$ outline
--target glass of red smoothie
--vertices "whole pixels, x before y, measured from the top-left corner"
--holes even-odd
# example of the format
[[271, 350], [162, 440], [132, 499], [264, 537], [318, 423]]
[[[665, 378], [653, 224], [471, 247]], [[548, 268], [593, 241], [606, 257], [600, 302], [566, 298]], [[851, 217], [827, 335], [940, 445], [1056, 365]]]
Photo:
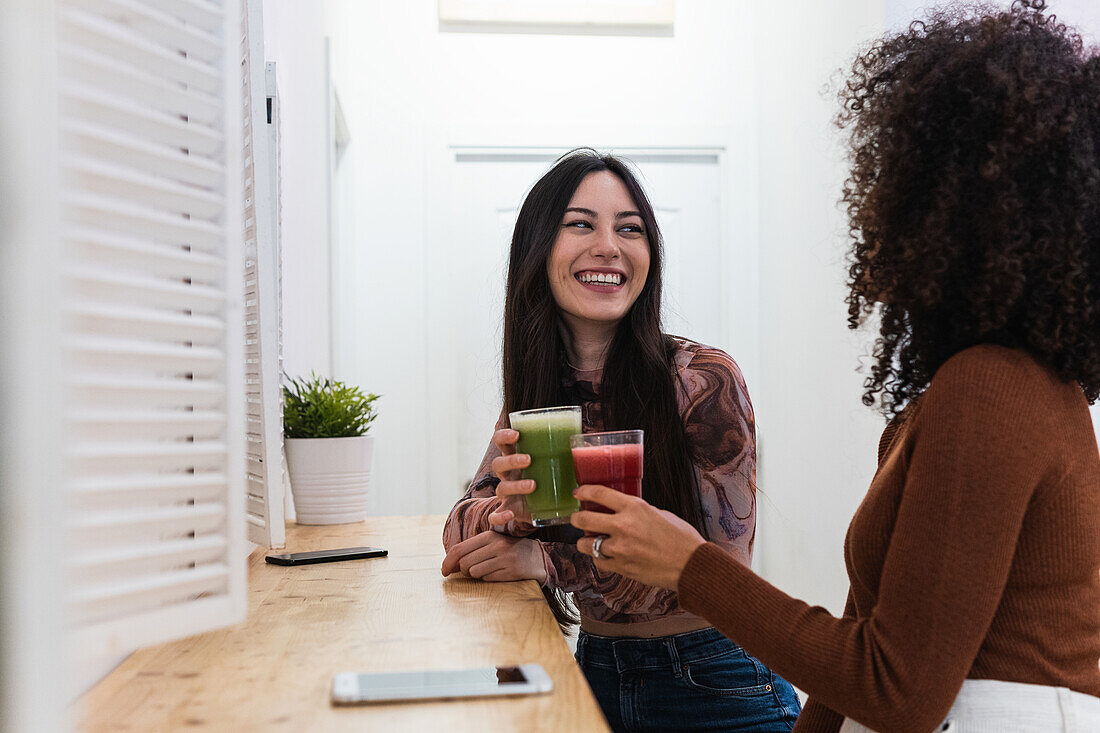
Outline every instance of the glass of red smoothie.
[[[578, 484], [594, 484], [603, 485], [632, 496], [640, 497], [643, 472], [643, 430], [628, 430], [573, 435], [570, 439], [575, 475]], [[583, 510], [610, 513], [609, 509], [592, 502], [581, 502]]]

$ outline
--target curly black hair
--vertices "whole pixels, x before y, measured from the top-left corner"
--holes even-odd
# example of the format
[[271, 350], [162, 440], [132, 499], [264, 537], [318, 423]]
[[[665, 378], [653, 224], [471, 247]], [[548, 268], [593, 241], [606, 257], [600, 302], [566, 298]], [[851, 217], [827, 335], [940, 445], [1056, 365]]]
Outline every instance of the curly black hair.
[[843, 107], [836, 124], [849, 131], [852, 168], [842, 193], [854, 242], [849, 255], [848, 326], [856, 328], [875, 311], [882, 318], [862, 401], [891, 417], [925, 388], [938, 368], [957, 352], [982, 342], [1027, 350], [1065, 380], [1079, 382], [1090, 404], [1100, 395], [1100, 57], [1085, 48], [1078, 34], [1047, 13], [1044, 0], [1017, 0], [1010, 9], [953, 5], [911, 24], [905, 32], [878, 40], [858, 56], [840, 96]]

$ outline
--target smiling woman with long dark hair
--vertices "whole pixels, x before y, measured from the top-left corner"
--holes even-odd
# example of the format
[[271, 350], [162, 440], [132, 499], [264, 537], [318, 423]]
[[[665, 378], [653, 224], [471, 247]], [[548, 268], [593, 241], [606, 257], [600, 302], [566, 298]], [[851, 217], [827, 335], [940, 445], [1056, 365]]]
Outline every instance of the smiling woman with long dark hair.
[[707, 537], [748, 565], [755, 535], [755, 433], [752, 409], [740, 370], [725, 352], [663, 333], [661, 323], [662, 242], [654, 211], [630, 168], [618, 158], [581, 149], [562, 158], [532, 188], [519, 212], [511, 245], [505, 311], [503, 358], [504, 409], [492, 442], [470, 488], [450, 513], [444, 531], [444, 575], [457, 571], [489, 581], [532, 579], [539, 580], [562, 626], [578, 622], [565, 597], [571, 595], [580, 611], [577, 659], [613, 730], [722, 730], [763, 731], [790, 730], [800, 708], [792, 687], [701, 619], [681, 609], [675, 593], [600, 570], [589, 556], [578, 552], [572, 527], [533, 530], [523, 520], [523, 496], [535, 488], [517, 475], [530, 459], [514, 450], [519, 433], [507, 428], [506, 414], [526, 409], [567, 405], [581, 405], [584, 431], [643, 429], [645, 434], [643, 495], [648, 502]]
[[[852, 170], [844, 191], [852, 237], [848, 305], [853, 328], [874, 311], [882, 317], [863, 401], [891, 417], [878, 445], [878, 470], [848, 530], [844, 552], [850, 583], [847, 607], [840, 618], [782, 593], [684, 523], [605, 487], [581, 486], [577, 495], [610, 506], [615, 514], [576, 513], [571, 521], [584, 530], [605, 535], [597, 567], [679, 592], [680, 601], [811, 695], [796, 730], [828, 732], [1100, 731], [1100, 456], [1088, 407], [1100, 394], [1100, 58], [1034, 0], [1004, 10], [952, 5], [875, 44], [857, 59], [844, 92], [840, 124], [851, 131]], [[585, 537], [577, 545], [591, 554], [593, 541]]]
[[[610, 339], [603, 359], [597, 359], [603, 371], [599, 404], [605, 426], [628, 426], [646, 431], [644, 482], [646, 496], [655, 506], [672, 511], [705, 532], [687, 437], [678, 413], [672, 364], [678, 343], [661, 331], [662, 249], [647, 243], [662, 241], [652, 207], [630, 169], [618, 158], [581, 152], [564, 158], [533, 186], [517, 219], [509, 264], [504, 319], [503, 369], [505, 413], [545, 406], [571, 404], [570, 382], [574, 382], [567, 349], [573, 347], [574, 330], [569, 327], [570, 301], [591, 296], [575, 284], [573, 272], [548, 273], [547, 269], [565, 215], [574, 218], [564, 225], [588, 238], [593, 226], [591, 209], [583, 212], [568, 208], [575, 190], [590, 173], [607, 172], [622, 184], [636, 211], [619, 234], [645, 248], [648, 264], [625, 283], [625, 297], [637, 286], [636, 299], [617, 323], [611, 322], [620, 304], [596, 302], [590, 307], [607, 308]], [[555, 299], [557, 292], [565, 302], [561, 307]]]

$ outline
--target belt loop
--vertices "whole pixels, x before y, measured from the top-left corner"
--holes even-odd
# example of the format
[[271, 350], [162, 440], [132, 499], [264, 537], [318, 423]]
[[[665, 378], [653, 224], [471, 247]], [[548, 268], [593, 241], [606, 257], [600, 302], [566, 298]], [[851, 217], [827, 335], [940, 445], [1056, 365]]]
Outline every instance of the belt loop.
[[588, 642], [587, 635], [583, 632], [579, 632], [576, 648], [576, 656], [578, 664], [583, 667], [585, 660], [585, 655], [587, 643]]
[[678, 679], [683, 676], [683, 671], [674, 639], [666, 639], [665, 642], [670, 659], [670, 663], [675, 676]]

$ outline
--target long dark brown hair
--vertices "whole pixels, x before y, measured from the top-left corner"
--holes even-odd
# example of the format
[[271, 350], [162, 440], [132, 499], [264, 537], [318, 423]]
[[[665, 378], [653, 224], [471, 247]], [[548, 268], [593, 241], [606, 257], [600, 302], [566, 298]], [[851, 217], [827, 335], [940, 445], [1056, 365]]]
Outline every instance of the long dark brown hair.
[[945, 7], [901, 33], [881, 39], [856, 59], [841, 98], [845, 108], [837, 123], [850, 130], [852, 171], [843, 190], [854, 244], [850, 257], [849, 325], [854, 328], [873, 310], [880, 310], [881, 324], [863, 400], [891, 416], [926, 387], [939, 367], [958, 351], [983, 343], [1025, 349], [1067, 381], [1078, 381], [1090, 403], [1100, 395], [1100, 57], [1085, 48], [1079, 36], [1045, 12], [1044, 0], [1017, 0], [1009, 10], [963, 5]]
[[[559, 328], [561, 316], [552, 294], [546, 266], [562, 225], [565, 210], [582, 180], [590, 173], [608, 171], [622, 181], [641, 215], [650, 253], [648, 278], [636, 302], [618, 324], [604, 364], [599, 398], [605, 430], [642, 429], [645, 433], [643, 497], [651, 504], [679, 515], [706, 536], [691, 450], [676, 402], [673, 362], [676, 344], [661, 328], [662, 240], [652, 207], [634, 173], [622, 159], [580, 148], [563, 156], [532, 188], [519, 211], [511, 243], [504, 317], [503, 369], [504, 401], [506, 412], [569, 404], [565, 386], [565, 346]], [[560, 590], [547, 597], [560, 624], [577, 623], [577, 616], [566, 609]]]

